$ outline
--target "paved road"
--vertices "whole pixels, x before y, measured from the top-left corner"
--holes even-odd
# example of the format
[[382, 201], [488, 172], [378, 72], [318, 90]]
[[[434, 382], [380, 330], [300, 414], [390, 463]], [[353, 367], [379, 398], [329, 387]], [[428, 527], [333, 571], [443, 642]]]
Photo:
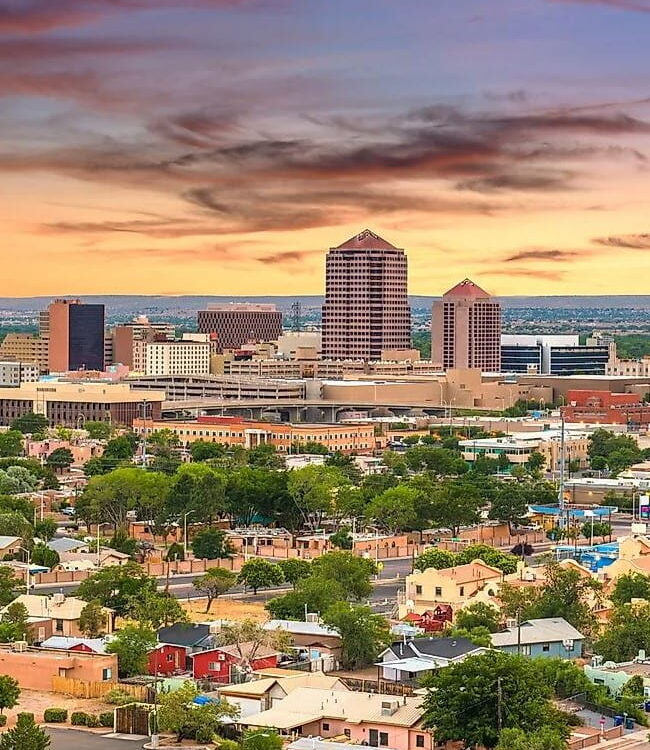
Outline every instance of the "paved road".
[[144, 742], [141, 738], [134, 740], [113, 739], [83, 731], [67, 729], [48, 729], [47, 731], [51, 738], [51, 750], [135, 750], [141, 748]]

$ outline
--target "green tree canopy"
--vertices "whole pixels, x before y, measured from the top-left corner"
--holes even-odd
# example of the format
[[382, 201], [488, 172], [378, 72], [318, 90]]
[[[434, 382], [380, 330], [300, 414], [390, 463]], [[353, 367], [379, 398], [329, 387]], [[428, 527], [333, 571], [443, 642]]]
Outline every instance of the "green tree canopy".
[[318, 466], [310, 465], [289, 472], [287, 483], [287, 489], [290, 497], [301, 515], [305, 526], [315, 530], [321, 525], [323, 518], [334, 511], [334, 498], [337, 489], [347, 483], [345, 476], [338, 468], [327, 466]]
[[350, 604], [346, 602], [337, 602], [326, 611], [323, 618], [325, 623], [339, 632], [341, 636], [341, 660], [344, 668], [356, 669], [369, 666], [375, 662], [382, 650], [386, 648], [391, 641], [390, 631], [387, 620], [382, 616], [374, 613], [370, 607]]
[[40, 541], [39, 543], [35, 544], [32, 551], [32, 562], [36, 565], [40, 565], [49, 568], [50, 570], [55, 568], [59, 564], [60, 560], [58, 553]]
[[48, 426], [48, 419], [42, 414], [36, 414], [32, 412], [29, 412], [15, 419], [11, 425], [11, 430], [18, 431], [23, 434], [43, 434], [46, 430]]
[[492, 605], [481, 602], [477, 602], [457, 611], [456, 616], [456, 625], [460, 628], [468, 630], [478, 627], [484, 627], [491, 633], [497, 632], [501, 621], [501, 616], [497, 608]]
[[299, 581], [308, 577], [311, 573], [311, 565], [309, 561], [297, 558], [291, 558], [279, 561], [278, 565], [282, 571], [285, 580], [289, 583], [293, 585], [294, 589]]
[[624, 604], [616, 607], [600, 638], [596, 642], [594, 650], [607, 661], [622, 662], [629, 661], [637, 656], [640, 650], [650, 651], [650, 603], [645, 601], [637, 604]]
[[202, 742], [210, 742], [222, 723], [225, 717], [237, 718], [239, 712], [237, 708], [229, 704], [224, 700], [199, 706], [192, 701], [199, 695], [199, 689], [193, 682], [187, 681], [179, 688], [173, 691], [160, 694], [158, 714], [158, 721], [161, 730], [175, 734], [179, 743], [184, 739], [196, 739]]
[[57, 448], [49, 454], [46, 460], [46, 464], [51, 468], [59, 472], [68, 468], [73, 463], [74, 459], [73, 455], [70, 449], [63, 447]]
[[346, 600], [346, 593], [340, 583], [336, 579], [328, 580], [320, 577], [320, 576], [308, 576], [310, 577], [299, 580], [294, 590], [282, 596], [274, 598], [267, 602], [266, 608], [273, 618], [282, 619], [304, 620], [305, 613], [325, 613], [334, 603]]
[[0, 565], [0, 606], [5, 606], [15, 599], [22, 584], [22, 583], [15, 575], [13, 568], [5, 565]]
[[372, 499], [366, 509], [366, 515], [390, 533], [394, 533], [398, 531], [412, 529], [416, 523], [418, 518], [416, 507], [419, 493], [414, 489], [403, 484], [386, 490]]
[[99, 601], [89, 601], [81, 611], [79, 619], [79, 628], [84, 635], [89, 638], [99, 638], [106, 634], [108, 626], [108, 614], [102, 605]]
[[616, 605], [628, 604], [633, 599], [641, 599], [650, 600], [650, 576], [635, 572], [631, 572], [618, 577], [613, 591], [610, 596], [611, 601]]
[[46, 750], [50, 747], [51, 743], [50, 739], [44, 730], [39, 727], [35, 722], [33, 714], [27, 713], [20, 713], [17, 717], [16, 726], [4, 733], [0, 738], [0, 750]]
[[106, 647], [106, 652], [116, 654], [118, 661], [118, 672], [121, 677], [130, 677], [146, 673], [148, 664], [148, 652], [157, 645], [156, 633], [147, 625], [127, 625], [113, 635]]
[[110, 438], [112, 431], [111, 425], [106, 422], [88, 420], [84, 424], [84, 428], [91, 439], [103, 440], [107, 440]]
[[255, 595], [260, 588], [267, 588], [281, 585], [284, 581], [284, 577], [282, 569], [276, 564], [270, 562], [262, 558], [251, 558], [243, 564], [237, 579], [239, 583], [242, 583], [253, 589]]
[[193, 442], [190, 446], [190, 452], [193, 462], [199, 462], [217, 458], [221, 458], [226, 455], [227, 449], [223, 444], [200, 440]]
[[204, 528], [196, 534], [192, 540], [191, 547], [196, 558], [203, 559], [220, 559], [232, 557], [233, 549], [226, 534], [222, 529], [216, 528]]
[[20, 694], [20, 689], [18, 681], [9, 675], [0, 674], [0, 714], [3, 714], [5, 709], [12, 708], [17, 705]]
[[237, 580], [237, 576], [232, 572], [222, 568], [210, 568], [201, 576], [193, 579], [193, 585], [196, 590], [207, 599], [206, 613], [208, 613], [214, 600], [234, 586]]
[[23, 433], [18, 430], [12, 429], [0, 434], [0, 457], [7, 457], [20, 456], [23, 451]]
[[125, 564], [105, 567], [98, 571], [81, 582], [77, 590], [77, 596], [87, 601], [98, 601], [104, 606], [112, 609], [120, 616], [126, 616], [133, 597], [145, 596], [145, 592], [156, 592], [156, 579], [147, 575], [141, 566], [134, 562], [130, 561]]
[[371, 576], [378, 571], [374, 560], [359, 557], [347, 551], [336, 550], [323, 554], [312, 562], [311, 567], [312, 576], [330, 583], [336, 581], [342, 588], [347, 599], [360, 600], [368, 597], [373, 589], [370, 582]]
[[177, 623], [184, 623], [189, 621], [186, 611], [181, 606], [179, 600], [169, 593], [158, 592], [146, 589], [140, 594], [130, 599], [127, 611], [128, 616], [143, 625], [156, 630], [163, 626], [167, 626]]

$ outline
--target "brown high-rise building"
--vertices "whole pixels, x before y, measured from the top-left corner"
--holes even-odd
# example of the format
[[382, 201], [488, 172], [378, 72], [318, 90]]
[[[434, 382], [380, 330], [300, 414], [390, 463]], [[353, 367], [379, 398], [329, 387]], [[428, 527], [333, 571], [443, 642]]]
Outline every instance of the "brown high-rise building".
[[444, 294], [441, 300], [434, 302], [432, 309], [432, 345], [431, 358], [445, 369], [479, 369], [485, 372], [500, 372], [500, 362], [501, 310], [500, 304], [487, 293], [469, 279], [465, 279]]
[[70, 370], [104, 370], [104, 304], [86, 304], [76, 299], [57, 299], [49, 305], [47, 326], [49, 338], [49, 368], [51, 372], [64, 372]]
[[272, 304], [229, 303], [227, 304], [209, 304], [207, 310], [198, 311], [198, 332], [206, 334], [213, 334], [216, 345], [216, 351], [220, 353], [225, 349], [238, 349], [246, 343], [277, 341], [282, 332], [282, 313]]
[[322, 312], [322, 356], [328, 359], [352, 359], [379, 360], [383, 349], [405, 350], [411, 347], [410, 312], [407, 287], [408, 277], [406, 253], [367, 229], [339, 246], [329, 250], [326, 261], [326, 282], [325, 301]]

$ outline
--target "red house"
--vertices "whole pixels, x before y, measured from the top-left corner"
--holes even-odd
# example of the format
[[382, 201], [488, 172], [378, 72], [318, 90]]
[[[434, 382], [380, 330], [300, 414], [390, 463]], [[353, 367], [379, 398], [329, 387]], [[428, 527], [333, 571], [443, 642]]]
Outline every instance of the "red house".
[[160, 644], [148, 652], [148, 674], [153, 675], [168, 676], [177, 673], [186, 671], [187, 667], [187, 661], [186, 648], [183, 646], [168, 644]]
[[276, 651], [252, 642], [223, 646], [189, 655], [192, 661], [192, 676], [196, 679], [208, 679], [212, 681], [227, 684], [234, 680], [237, 673], [248, 672], [273, 667], [277, 667], [279, 655]]
[[440, 632], [453, 620], [453, 612], [451, 606], [447, 604], [440, 604], [433, 610], [428, 610], [421, 614], [411, 613], [407, 614], [404, 620], [417, 627], [421, 628], [426, 632]]

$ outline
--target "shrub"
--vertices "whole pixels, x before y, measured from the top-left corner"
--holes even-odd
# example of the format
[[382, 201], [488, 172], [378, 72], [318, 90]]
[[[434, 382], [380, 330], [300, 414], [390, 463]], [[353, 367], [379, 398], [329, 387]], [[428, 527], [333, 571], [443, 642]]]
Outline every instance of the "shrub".
[[0, 714], [0, 727], [4, 727], [6, 724], [7, 720], [7, 716], [3, 714]]
[[88, 714], [87, 717], [86, 726], [90, 728], [95, 728], [101, 726], [100, 719], [97, 715], [93, 714]]
[[44, 722], [49, 723], [62, 723], [67, 721], [68, 717], [68, 711], [63, 708], [59, 708], [54, 707], [44, 710]]
[[211, 743], [214, 736], [214, 732], [212, 728], [206, 727], [198, 727], [196, 730], [195, 737], [196, 741], [200, 743]]
[[107, 704], [121, 706], [133, 702], [133, 696], [125, 690], [116, 687], [115, 689], [111, 690], [104, 696], [104, 700]]
[[85, 712], [80, 711], [76, 711], [71, 714], [71, 724], [75, 726], [88, 726], [89, 714]]
[[109, 711], [107, 712], [103, 712], [99, 714], [99, 722], [102, 727], [114, 727], [114, 711]]
[[17, 714], [17, 719], [22, 716], [26, 716], [31, 721], [29, 722], [34, 722], [35, 718], [35, 717], [34, 713], [30, 712], [21, 712]]
[[217, 740], [218, 750], [240, 750], [240, 746], [239, 743], [233, 740], [219, 737]]

